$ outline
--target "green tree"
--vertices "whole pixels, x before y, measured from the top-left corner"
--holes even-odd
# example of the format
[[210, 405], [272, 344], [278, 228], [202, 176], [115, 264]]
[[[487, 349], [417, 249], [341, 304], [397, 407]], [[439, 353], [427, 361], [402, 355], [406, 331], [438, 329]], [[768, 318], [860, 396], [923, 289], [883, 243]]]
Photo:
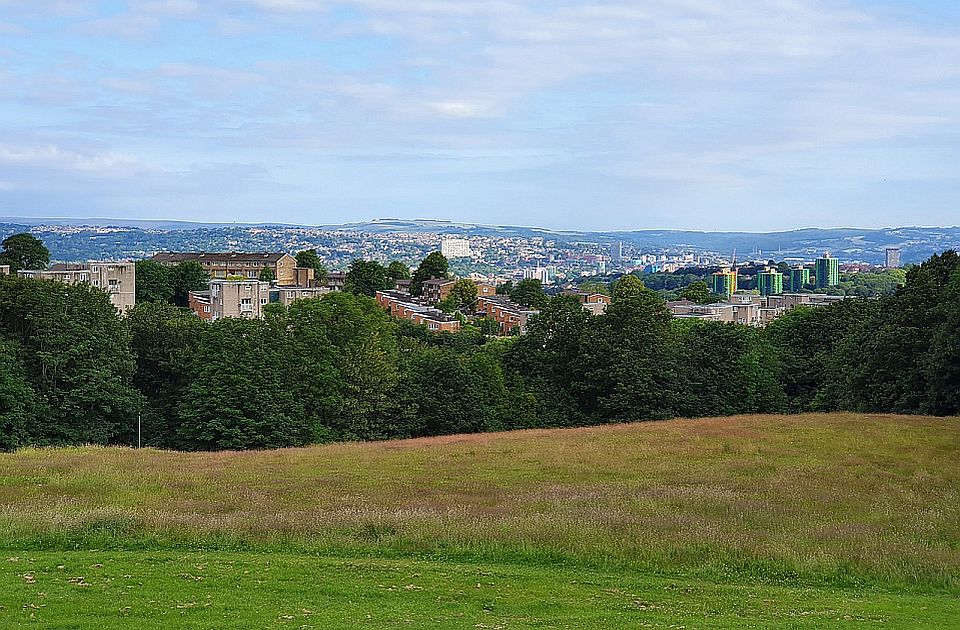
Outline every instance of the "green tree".
[[705, 281], [698, 280], [681, 289], [678, 295], [678, 299], [691, 301], [699, 304], [706, 304], [717, 301], [721, 297], [711, 292]]
[[670, 342], [671, 316], [659, 295], [645, 287], [636, 276], [621, 277], [614, 290], [613, 301], [604, 314], [590, 319], [584, 335], [577, 361], [570, 367], [575, 373], [574, 388], [585, 416], [597, 422], [660, 419], [675, 415], [677, 390], [674, 359]]
[[189, 291], [201, 291], [207, 289], [209, 285], [209, 276], [199, 263], [195, 261], [186, 261], [171, 268], [170, 279], [173, 290], [173, 302], [178, 306], [187, 307], [189, 303]]
[[459, 279], [454, 284], [449, 295], [454, 301], [457, 309], [463, 310], [472, 314], [476, 307], [479, 292], [476, 283], [469, 279]]
[[185, 389], [178, 410], [179, 431], [184, 447], [192, 450], [257, 449], [299, 446], [310, 443], [313, 437], [311, 419], [305, 414], [305, 406], [297, 386], [307, 377], [303, 365], [294, 352], [291, 337], [263, 320], [223, 318], [207, 326], [193, 360], [192, 379]]
[[548, 304], [549, 299], [544, 292], [540, 280], [536, 279], [523, 279], [515, 285], [510, 293], [510, 300], [523, 307], [539, 309], [544, 307]]
[[28, 233], [18, 233], [8, 237], [0, 243], [0, 263], [10, 265], [13, 272], [23, 269], [45, 269], [50, 262], [50, 253], [41, 240]]
[[415, 296], [420, 296], [422, 293], [422, 286], [423, 282], [435, 278], [441, 279], [448, 277], [449, 269], [448, 259], [440, 252], [435, 252], [431, 253], [423, 259], [418, 267], [413, 274], [411, 280], [410, 293]]
[[577, 367], [581, 359], [582, 346], [591, 318], [576, 298], [569, 296], [558, 296], [529, 321], [526, 335], [512, 342], [504, 357], [511, 383], [518, 395], [529, 395], [535, 410], [534, 415], [546, 426], [569, 426], [583, 423], [583, 418], [580, 412], [579, 389], [575, 382], [581, 376]]
[[398, 261], [391, 261], [387, 268], [387, 277], [394, 281], [407, 279], [411, 279], [411, 274], [409, 268], [404, 264]]
[[135, 263], [136, 283], [136, 302], [173, 302], [174, 290], [170, 268], [158, 262], [151, 260], [140, 260]]
[[304, 367], [306, 375], [300, 383], [307, 413], [314, 421], [314, 432], [318, 439], [379, 439], [403, 433], [392, 424], [397, 419], [395, 393], [398, 377], [397, 325], [373, 299], [338, 291], [318, 299], [297, 301], [277, 316], [276, 327], [295, 340], [298, 359]]
[[193, 379], [194, 358], [208, 324], [189, 311], [166, 303], [141, 302], [128, 314], [126, 321], [131, 333], [130, 347], [137, 363], [132, 383], [145, 398], [145, 407], [143, 413], [143, 439], [145, 444], [165, 448], [189, 448], [180, 435], [177, 411], [185, 389]]
[[309, 249], [297, 253], [295, 257], [297, 262], [297, 266], [303, 268], [310, 268], [314, 269], [314, 281], [319, 286], [325, 286], [327, 283], [327, 276], [328, 272], [321, 260], [315, 249]]
[[37, 402], [33, 391], [28, 383], [21, 357], [21, 348], [17, 343], [0, 339], [0, 451], [10, 451], [29, 443], [29, 424], [37, 417], [45, 417], [45, 413], [36, 408]]
[[261, 271], [259, 275], [258, 279], [263, 282], [272, 282], [276, 280], [276, 275], [273, 269], [268, 266], [264, 266]]
[[378, 261], [367, 261], [355, 258], [351, 264], [347, 273], [345, 284], [345, 290], [356, 295], [374, 296], [377, 291], [393, 288], [393, 283], [387, 278], [386, 269]]
[[6, 277], [0, 284], [0, 335], [19, 344], [27, 380], [36, 394], [36, 416], [29, 426], [30, 444], [47, 445], [92, 443], [97, 444], [130, 444], [134, 436], [135, 420], [143, 399], [130, 384], [135, 364], [129, 349], [129, 333], [105, 291], [84, 284], [70, 285], [57, 282]]

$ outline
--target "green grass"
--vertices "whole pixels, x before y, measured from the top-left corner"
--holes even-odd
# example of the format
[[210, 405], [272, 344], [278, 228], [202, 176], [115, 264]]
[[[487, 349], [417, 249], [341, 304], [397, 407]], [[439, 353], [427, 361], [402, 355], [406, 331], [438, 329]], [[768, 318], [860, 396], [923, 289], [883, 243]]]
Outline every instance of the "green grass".
[[217, 553], [93, 552], [31, 553], [8, 558], [0, 577], [0, 624], [58, 628], [413, 628], [729, 628], [752, 627], [777, 628], [951, 627], [957, 620], [958, 608], [955, 600], [928, 595], [715, 583], [581, 569], [409, 560], [347, 560], [287, 554]]
[[9, 557], [0, 581], [0, 628], [16, 622], [54, 628], [107, 627], [184, 627], [646, 627], [949, 627], [960, 615], [960, 426], [956, 419], [836, 414], [725, 418], [327, 446], [266, 452], [192, 454], [105, 448], [31, 449], [0, 456], [0, 546]]

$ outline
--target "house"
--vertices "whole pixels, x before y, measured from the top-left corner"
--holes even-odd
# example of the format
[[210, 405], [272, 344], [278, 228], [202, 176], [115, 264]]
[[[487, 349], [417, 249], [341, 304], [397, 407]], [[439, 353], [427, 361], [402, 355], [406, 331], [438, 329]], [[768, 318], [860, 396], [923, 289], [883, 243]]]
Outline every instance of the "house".
[[10, 275], [11, 273], [11, 266], [9, 265], [0, 265], [0, 275]]

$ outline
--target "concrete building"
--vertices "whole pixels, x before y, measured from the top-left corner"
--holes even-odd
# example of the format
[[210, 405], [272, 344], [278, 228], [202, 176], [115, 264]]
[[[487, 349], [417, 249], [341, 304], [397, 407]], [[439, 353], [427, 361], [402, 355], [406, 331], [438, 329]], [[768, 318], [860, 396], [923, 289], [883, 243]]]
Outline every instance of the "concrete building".
[[422, 296], [429, 304], [433, 305], [437, 304], [449, 295], [456, 281], [452, 279], [445, 279], [435, 278], [422, 282]]
[[343, 290], [346, 280], [347, 274], [344, 272], [329, 272], [327, 275], [327, 286], [335, 291]]
[[209, 298], [212, 321], [225, 317], [246, 318], [260, 318], [263, 314], [263, 307], [270, 303], [270, 283], [256, 280], [235, 280], [213, 279], [210, 281]]
[[9, 265], [0, 265], [0, 275], [10, 275], [11, 273], [11, 266]]
[[441, 240], [441, 252], [447, 259], [458, 258], [468, 258], [472, 256], [469, 240], [458, 238], [445, 238]]
[[298, 300], [318, 298], [335, 291], [329, 287], [280, 286], [272, 286], [269, 291], [269, 303], [277, 303], [287, 306]]
[[106, 292], [109, 296], [111, 302], [122, 315], [134, 308], [136, 292], [136, 272], [135, 263], [130, 262], [91, 261], [83, 264], [57, 264], [46, 270], [18, 270], [18, 277], [57, 281], [67, 284], [89, 284]]
[[375, 297], [378, 303], [389, 312], [391, 316], [400, 319], [406, 319], [425, 326], [430, 330], [436, 332], [457, 332], [460, 328], [460, 321], [456, 318], [443, 312], [429, 304], [424, 299], [419, 299], [407, 293], [398, 291], [377, 291]]
[[623, 257], [623, 247], [622, 242], [618, 241], [610, 244], [610, 259], [612, 263], [618, 263], [622, 261]]
[[562, 295], [567, 296], [576, 297], [586, 311], [594, 315], [605, 313], [607, 307], [612, 301], [612, 297], [606, 294], [568, 289], [561, 292]]
[[543, 284], [548, 284], [550, 281], [550, 273], [549, 268], [543, 267], [537, 267], [533, 269], [523, 269], [523, 279], [534, 279], [539, 280]]
[[758, 275], [758, 287], [760, 295], [766, 296], [783, 293], [783, 274], [774, 268], [768, 268]]
[[816, 288], [824, 288], [839, 285], [839, 260], [830, 256], [829, 252], [825, 252], [821, 258], [816, 259], [814, 272]]
[[153, 255], [152, 260], [169, 266], [191, 261], [199, 263], [212, 279], [225, 279], [229, 277], [241, 277], [253, 280], [258, 279], [263, 269], [268, 268], [272, 270], [276, 282], [281, 285], [291, 286], [297, 284], [296, 259], [288, 254], [264, 252], [224, 252], [220, 253], [198, 252], [163, 252]]
[[901, 252], [900, 248], [885, 248], [885, 267], [889, 269], [901, 267]]

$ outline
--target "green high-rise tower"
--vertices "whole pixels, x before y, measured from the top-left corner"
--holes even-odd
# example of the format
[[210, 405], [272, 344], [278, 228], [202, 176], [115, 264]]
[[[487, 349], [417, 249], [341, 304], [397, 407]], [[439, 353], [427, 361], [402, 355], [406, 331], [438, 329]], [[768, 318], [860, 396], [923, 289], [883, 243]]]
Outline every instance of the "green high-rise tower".
[[839, 285], [839, 263], [838, 259], [831, 257], [828, 251], [822, 257], [815, 260], [815, 272], [816, 288], [824, 288]]
[[761, 296], [766, 296], [783, 293], [783, 274], [774, 268], [768, 268], [758, 275], [758, 287]]
[[788, 292], [796, 293], [803, 291], [806, 285], [810, 284], [810, 269], [802, 267], [790, 269], [785, 279], [785, 287]]

